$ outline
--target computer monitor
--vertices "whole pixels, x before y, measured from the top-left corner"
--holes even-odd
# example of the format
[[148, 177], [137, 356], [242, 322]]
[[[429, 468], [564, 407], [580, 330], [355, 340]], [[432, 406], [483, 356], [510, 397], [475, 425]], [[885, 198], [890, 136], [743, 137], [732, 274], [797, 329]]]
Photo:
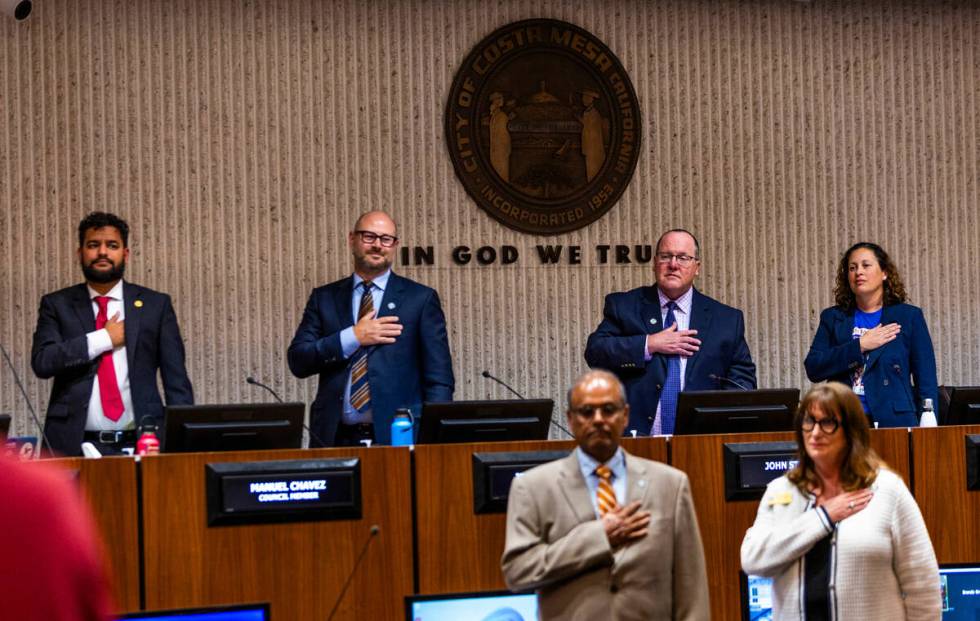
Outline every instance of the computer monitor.
[[939, 422], [944, 425], [957, 425], [980, 424], [980, 387], [964, 387], [942, 386], [940, 389]]
[[772, 589], [773, 583], [772, 579], [753, 575], [747, 575], [740, 571], [740, 584], [742, 608], [742, 621], [771, 621], [773, 617], [772, 604]]
[[521, 400], [456, 401], [452, 402], [424, 403], [417, 442], [421, 444], [528, 440], [547, 439], [554, 403], [552, 399], [529, 399]]
[[302, 443], [302, 435], [305, 406], [302, 402], [290, 403], [275, 403], [218, 405], [168, 406], [165, 412], [165, 432], [161, 442], [162, 452], [192, 452], [300, 448]]
[[125, 614], [119, 617], [120, 621], [124, 620], [139, 619], [145, 621], [271, 621], [269, 603], [230, 606], [160, 611], [151, 611]]
[[940, 565], [940, 582], [942, 598], [942, 621], [975, 621], [980, 618], [980, 562], [969, 564], [948, 564]]
[[0, 441], [5, 440], [9, 433], [9, 429], [11, 424], [11, 415], [4, 414], [0, 414]]
[[538, 620], [537, 599], [535, 593], [517, 594], [507, 591], [461, 593], [437, 595], [415, 595], [405, 597], [405, 621], [534, 621]]
[[681, 435], [789, 431], [793, 429], [793, 420], [799, 401], [799, 388], [786, 389], [689, 391], [679, 393], [676, 412], [675, 435]]

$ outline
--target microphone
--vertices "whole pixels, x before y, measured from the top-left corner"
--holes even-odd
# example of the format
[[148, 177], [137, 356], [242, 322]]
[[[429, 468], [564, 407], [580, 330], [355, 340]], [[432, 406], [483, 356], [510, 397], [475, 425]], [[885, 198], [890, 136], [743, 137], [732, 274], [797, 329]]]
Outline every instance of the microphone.
[[6, 349], [0, 343], [0, 349], [7, 364], [10, 369], [16, 384], [20, 391], [24, 399], [30, 414], [39, 432], [39, 445], [36, 452], [35, 458], [39, 459], [43, 445], [52, 446], [47, 438], [42, 425], [32, 405], [28, 395]]
[[485, 378], [491, 379], [501, 385], [509, 391], [520, 399], [525, 399], [525, 397], [512, 388], [512, 387], [500, 379], [490, 374], [488, 370], [483, 370], [482, 375]]
[[364, 543], [352, 569], [348, 576], [334, 605], [330, 613], [327, 618], [327, 621], [331, 621], [336, 613], [351, 583], [353, 578], [359, 567], [366, 553], [369, 546], [374, 539], [380, 532], [380, 526], [374, 523], [369, 530], [369, 536]]
[[[489, 373], [488, 369], [482, 371], [482, 376], [497, 382], [520, 399], [524, 400], [526, 398], [523, 396], [502, 380]], [[574, 435], [567, 429], [553, 419], [550, 419], [550, 423], [569, 436], [574, 439]]]
[[[248, 376], [244, 379], [248, 384], [260, 387], [271, 393], [276, 400], [280, 403], [284, 403], [284, 400], [270, 387], [258, 381], [253, 376]], [[305, 422], [301, 421], [302, 426], [317, 443], [323, 447], [327, 446], [312, 430]]]
[[251, 376], [247, 376], [245, 379], [248, 384], [254, 385], [262, 388], [269, 392], [279, 403], [284, 403], [283, 399], [270, 387], [256, 380]]
[[709, 374], [708, 377], [720, 383], [723, 382], [727, 382], [735, 386], [741, 390], [752, 390], [752, 389], [743, 385], [736, 381], [729, 378], [720, 376], [713, 374]]

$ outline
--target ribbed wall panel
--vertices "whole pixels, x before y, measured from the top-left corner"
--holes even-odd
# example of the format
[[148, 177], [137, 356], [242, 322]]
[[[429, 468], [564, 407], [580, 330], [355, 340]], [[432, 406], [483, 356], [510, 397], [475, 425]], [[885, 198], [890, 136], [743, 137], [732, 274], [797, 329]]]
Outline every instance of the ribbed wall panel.
[[[821, 308], [831, 304], [834, 266], [844, 248], [859, 238], [879, 241], [897, 257], [914, 303], [924, 306], [937, 350], [941, 383], [980, 384], [980, 224], [978, 220], [980, 165], [980, 7], [970, 2], [613, 1], [604, 3], [527, 0], [516, 2], [241, 2], [44, 0], [26, 23], [0, 22], [0, 255], [8, 260], [0, 275], [0, 334], [34, 402], [44, 411], [50, 386], [30, 373], [29, 352], [39, 296], [79, 280], [74, 226], [86, 211], [105, 208], [127, 216], [133, 227], [129, 278], [174, 296], [199, 402], [235, 402], [267, 398], [243, 382], [248, 373], [267, 381], [289, 399], [312, 400], [316, 382], [292, 379], [284, 355], [310, 289], [350, 271], [345, 235], [357, 213], [378, 207], [393, 212], [406, 244], [435, 247], [436, 266], [399, 266], [399, 272], [438, 288], [446, 310], [460, 398], [505, 397], [505, 391], [479, 376], [485, 368], [509, 380], [523, 395], [561, 398], [570, 380], [585, 368], [582, 353], [586, 337], [600, 319], [603, 294], [650, 282], [652, 265], [597, 265], [593, 246], [604, 243], [651, 244], [663, 228], [685, 226], [699, 233], [704, 250], [700, 289], [746, 311], [748, 336], [764, 386], [806, 386], [802, 363]], [[634, 80], [644, 119], [643, 150], [633, 182], [616, 208], [588, 229], [552, 238], [528, 237], [503, 228], [481, 212], [460, 188], [446, 153], [442, 114], [453, 75], [470, 48], [500, 24], [532, 17], [558, 17], [591, 30], [616, 52]], [[522, 258], [512, 266], [452, 265], [453, 246], [516, 245]], [[584, 266], [540, 265], [533, 249], [537, 243], [583, 245]], [[0, 412], [16, 412], [15, 433], [29, 433], [22, 401], [6, 368], [0, 375]]]

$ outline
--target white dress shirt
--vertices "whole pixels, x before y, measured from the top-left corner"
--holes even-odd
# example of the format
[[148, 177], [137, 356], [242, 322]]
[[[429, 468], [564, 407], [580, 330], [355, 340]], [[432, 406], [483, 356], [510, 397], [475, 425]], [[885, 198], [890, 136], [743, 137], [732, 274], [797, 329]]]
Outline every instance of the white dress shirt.
[[[114, 348], [107, 330], [103, 328], [86, 334], [89, 360], [94, 360], [103, 353], [111, 351], [117, 382], [124, 407], [124, 412], [118, 421], [113, 421], [104, 415], [102, 407], [99, 379], [97, 373], [94, 379], [85, 428], [86, 431], [134, 429], [134, 413], [129, 381], [128, 364], [125, 345]], [[121, 279], [105, 296], [110, 298], [107, 308], [107, 316], [110, 320], [114, 314], [119, 313], [118, 321], [125, 321], [125, 311], [123, 299], [123, 282]], [[97, 317], [99, 308], [95, 298], [101, 295], [89, 286], [88, 291], [94, 316]]]

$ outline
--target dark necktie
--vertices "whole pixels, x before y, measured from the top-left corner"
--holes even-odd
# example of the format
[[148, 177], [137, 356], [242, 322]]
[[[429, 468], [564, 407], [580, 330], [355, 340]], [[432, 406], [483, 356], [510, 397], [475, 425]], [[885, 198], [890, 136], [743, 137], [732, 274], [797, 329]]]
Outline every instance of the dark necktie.
[[[667, 360], [667, 373], [660, 399], [661, 433], [668, 435], [673, 434], [675, 422], [678, 396], [681, 387], [680, 366], [680, 355], [668, 355]], [[663, 325], [668, 328], [676, 322], [674, 312], [676, 304], [672, 300], [667, 304], [668, 311]]]

